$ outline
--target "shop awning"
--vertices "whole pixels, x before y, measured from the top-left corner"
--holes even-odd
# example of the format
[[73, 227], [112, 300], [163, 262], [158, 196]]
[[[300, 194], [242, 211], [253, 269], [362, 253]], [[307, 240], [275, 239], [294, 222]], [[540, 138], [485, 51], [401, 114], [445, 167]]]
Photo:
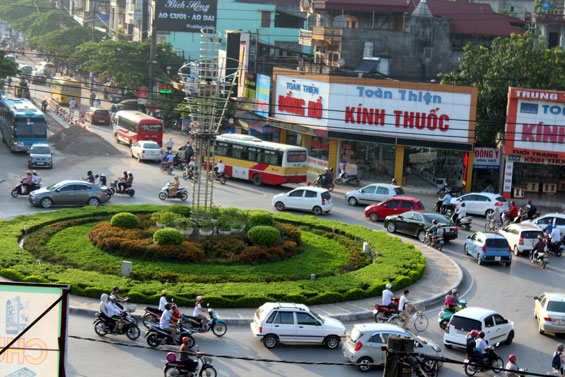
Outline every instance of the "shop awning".
[[327, 129], [313, 126], [307, 126], [297, 123], [287, 121], [283, 121], [278, 119], [269, 117], [268, 120], [268, 124], [275, 127], [312, 136], [323, 137], [327, 137], [328, 133]]
[[361, 64], [359, 65], [355, 71], [356, 72], [369, 73], [371, 72], [378, 66], [379, 62], [378, 60], [363, 60]]

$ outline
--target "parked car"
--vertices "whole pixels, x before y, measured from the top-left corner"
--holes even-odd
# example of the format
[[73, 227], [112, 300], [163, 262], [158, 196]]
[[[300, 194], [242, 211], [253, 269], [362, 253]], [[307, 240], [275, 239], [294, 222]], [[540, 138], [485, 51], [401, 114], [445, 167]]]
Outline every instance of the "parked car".
[[31, 76], [31, 82], [37, 84], [46, 84], [47, 78], [45, 74], [41, 71], [40, 71], [34, 70], [36, 71], [32, 71]]
[[255, 313], [253, 321], [250, 325], [253, 336], [257, 339], [263, 342], [264, 346], [268, 348], [274, 348], [279, 342], [284, 343], [319, 343], [330, 349], [336, 349], [339, 345], [341, 338], [345, 336], [346, 332], [345, 326], [338, 320], [328, 317], [321, 316], [311, 311], [306, 305], [291, 303], [278, 303], [268, 302], [259, 307]]
[[286, 209], [296, 209], [300, 210], [311, 211], [317, 216], [323, 213], [329, 213], [333, 206], [333, 204], [330, 192], [326, 189], [307, 186], [308, 187], [299, 187], [287, 193], [283, 193], [275, 195], [272, 200], [272, 204], [277, 210], [282, 211]]
[[33, 144], [28, 152], [28, 168], [39, 167], [43, 167], [52, 168], [53, 164], [52, 153], [49, 145], [44, 143], [37, 143]]
[[565, 294], [561, 293], [552, 293], [546, 292], [534, 298], [534, 316], [538, 322], [538, 332], [543, 335], [545, 332], [560, 333], [565, 333]]
[[49, 208], [53, 206], [82, 206], [87, 205], [95, 207], [110, 200], [110, 196], [106, 188], [101, 188], [90, 183], [78, 180], [65, 180], [50, 186], [33, 191], [29, 194], [29, 202], [33, 205], [45, 208]]
[[374, 222], [378, 221], [380, 219], [384, 219], [389, 216], [402, 214], [409, 211], [415, 211], [413, 210], [421, 211], [425, 210], [424, 206], [419, 199], [417, 199], [410, 197], [404, 197], [396, 196], [377, 204], [372, 204], [364, 209], [364, 215]]
[[144, 160], [161, 161], [161, 150], [159, 144], [153, 141], [139, 141], [131, 146], [131, 157], [136, 158], [140, 162]]
[[85, 119], [93, 124], [97, 124], [110, 125], [111, 121], [110, 112], [105, 109], [94, 107], [89, 107], [85, 115]]
[[499, 194], [485, 193], [481, 192], [479, 193], [469, 193], [452, 199], [451, 203], [458, 207], [461, 203], [465, 202], [467, 209], [467, 213], [470, 214], [485, 216], [494, 213], [495, 207], [498, 207], [500, 213], [509, 209], [508, 201]]
[[404, 194], [404, 190], [400, 186], [389, 184], [371, 184], [360, 189], [348, 192], [345, 194], [345, 198], [349, 205], [354, 206], [358, 204], [371, 204], [381, 202], [395, 196]]
[[388, 232], [393, 233], [398, 232], [416, 236], [421, 242], [425, 242], [426, 238], [426, 230], [430, 228], [434, 219], [440, 223], [444, 229], [444, 240], [449, 241], [457, 238], [458, 234], [457, 226], [451, 222], [451, 220], [444, 216], [433, 212], [425, 212], [412, 211], [399, 215], [387, 216], [385, 219], [384, 225]]
[[414, 339], [414, 352], [435, 357], [443, 357], [440, 347], [422, 336], [415, 336], [406, 330], [397, 325], [385, 323], [375, 323], [371, 324], [355, 324], [343, 342], [342, 351], [348, 362], [359, 364], [358, 367], [362, 372], [369, 372], [372, 368], [369, 364], [375, 364], [384, 365], [387, 350], [382, 348], [387, 346], [388, 337], [392, 335], [395, 336], [408, 337]]
[[530, 221], [524, 221], [520, 224], [532, 224], [537, 226], [542, 229], [546, 227], [550, 224], [555, 228], [555, 227], [559, 228], [563, 242], [565, 242], [565, 214], [557, 213], [551, 213]]
[[530, 224], [510, 224], [498, 231], [499, 233], [506, 238], [510, 247], [516, 256], [525, 253], [529, 253], [532, 249], [537, 240], [537, 237], [541, 235], [543, 238], [544, 234], [543, 231], [538, 226]]
[[506, 239], [500, 234], [485, 232], [477, 232], [472, 235], [468, 236], [464, 245], [464, 253], [477, 259], [477, 263], [480, 265], [484, 263], [502, 263], [509, 267], [512, 260], [512, 252]]
[[495, 344], [498, 342], [503, 342], [510, 345], [515, 335], [512, 322], [506, 319], [500, 314], [492, 310], [476, 307], [468, 307], [454, 314], [446, 328], [444, 335], [444, 344], [447, 348], [458, 347], [466, 347], [466, 335], [473, 330], [485, 332], [485, 340], [490, 344]]

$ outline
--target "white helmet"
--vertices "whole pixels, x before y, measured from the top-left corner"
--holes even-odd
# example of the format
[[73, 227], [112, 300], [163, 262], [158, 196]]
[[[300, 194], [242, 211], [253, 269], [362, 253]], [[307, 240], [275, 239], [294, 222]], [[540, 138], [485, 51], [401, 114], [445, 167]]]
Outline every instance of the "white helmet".
[[386, 288], [389, 289], [393, 288], [392, 287], [392, 286], [389, 282], [387, 285], [386, 283]]

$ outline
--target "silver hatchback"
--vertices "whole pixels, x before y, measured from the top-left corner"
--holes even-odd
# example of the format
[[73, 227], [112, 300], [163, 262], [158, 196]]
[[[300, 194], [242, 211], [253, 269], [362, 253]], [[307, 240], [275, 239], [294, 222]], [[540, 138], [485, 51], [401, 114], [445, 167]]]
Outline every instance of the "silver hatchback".
[[28, 168], [41, 167], [52, 168], [53, 164], [52, 153], [49, 145], [44, 143], [37, 143], [33, 144], [28, 152], [29, 155], [28, 160]]
[[29, 202], [33, 205], [40, 206], [44, 208], [49, 208], [55, 205], [60, 206], [82, 206], [87, 205], [96, 207], [101, 204], [109, 201], [111, 196], [108, 192], [106, 188], [101, 188], [87, 182], [76, 180], [65, 180], [50, 186], [31, 192], [29, 196]]

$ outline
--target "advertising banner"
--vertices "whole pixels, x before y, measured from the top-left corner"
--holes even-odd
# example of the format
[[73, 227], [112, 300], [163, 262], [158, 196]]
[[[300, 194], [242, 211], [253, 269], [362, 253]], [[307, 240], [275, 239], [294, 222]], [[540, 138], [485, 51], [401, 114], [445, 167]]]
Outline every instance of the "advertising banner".
[[169, 32], [199, 32], [203, 28], [216, 28], [217, 8], [217, 0], [155, 0], [155, 27], [158, 31]]
[[498, 170], [500, 167], [500, 150], [495, 148], [484, 148], [478, 147], [474, 149], [474, 169], [491, 170]]
[[282, 75], [278, 75], [276, 79], [276, 104], [274, 117], [279, 119], [286, 120], [309, 125], [324, 126], [328, 126], [328, 113], [330, 85], [329, 83]]
[[546, 164], [565, 164], [565, 92], [522, 89], [510, 87], [509, 91], [507, 113], [506, 134], [505, 147], [504, 151], [506, 155], [520, 156], [527, 162]]
[[[59, 371], [64, 371], [67, 313], [67, 294], [63, 299], [0, 356], [0, 369], [2, 376], [57, 377], [61, 375]], [[69, 286], [40, 284], [0, 283], [0, 349], [6, 346], [31, 323], [63, 295], [69, 290]], [[59, 350], [58, 352], [47, 350]]]
[[270, 86], [271, 81], [269, 76], [258, 74], [257, 73], [256, 86], [255, 111], [256, 114], [263, 117], [268, 117], [269, 115]]

